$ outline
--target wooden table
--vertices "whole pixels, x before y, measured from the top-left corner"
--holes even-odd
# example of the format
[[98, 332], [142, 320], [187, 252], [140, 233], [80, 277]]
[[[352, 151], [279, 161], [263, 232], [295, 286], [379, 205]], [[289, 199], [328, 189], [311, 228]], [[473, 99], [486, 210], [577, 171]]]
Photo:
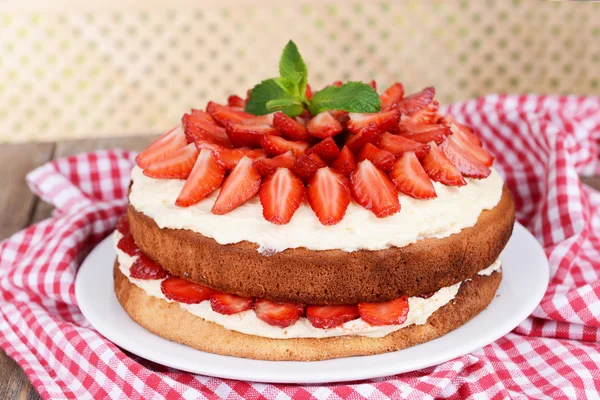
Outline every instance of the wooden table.
[[[53, 143], [0, 144], [0, 241], [8, 237], [17, 231], [48, 217], [52, 210], [51, 206], [41, 201], [30, 192], [25, 182], [25, 177], [28, 172], [50, 160], [88, 151], [111, 148], [124, 148], [134, 150], [142, 150], [156, 137], [148, 136], [136, 137], [112, 138], [68, 141]], [[0, 399], [4, 400], [23, 399], [40, 399], [38, 394], [16, 363], [0, 350]], [[600, 177], [581, 178], [587, 183], [600, 190]]]

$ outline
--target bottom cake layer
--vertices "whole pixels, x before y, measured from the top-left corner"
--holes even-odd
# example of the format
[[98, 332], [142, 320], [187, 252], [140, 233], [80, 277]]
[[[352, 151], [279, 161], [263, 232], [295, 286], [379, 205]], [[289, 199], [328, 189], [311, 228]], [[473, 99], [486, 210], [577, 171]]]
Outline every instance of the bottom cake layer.
[[493, 298], [501, 280], [501, 272], [497, 271], [488, 276], [476, 274], [472, 279], [462, 283], [458, 293], [452, 301], [432, 314], [424, 325], [412, 325], [379, 338], [359, 336], [347, 336], [324, 338], [273, 339], [231, 331], [215, 323], [207, 321], [184, 310], [178, 304], [165, 301], [149, 295], [142, 289], [130, 282], [115, 263], [114, 275], [116, 295], [120, 303], [132, 319], [149, 331], [159, 336], [204, 351], [223, 355], [266, 360], [313, 361], [353, 356], [377, 354], [399, 350], [435, 339], [463, 325], [486, 308]]

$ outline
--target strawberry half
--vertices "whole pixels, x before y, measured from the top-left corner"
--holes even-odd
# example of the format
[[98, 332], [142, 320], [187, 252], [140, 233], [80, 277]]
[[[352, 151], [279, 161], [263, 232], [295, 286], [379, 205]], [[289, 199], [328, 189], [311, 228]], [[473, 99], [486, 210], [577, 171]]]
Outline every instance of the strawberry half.
[[176, 151], [168, 158], [153, 163], [143, 170], [143, 174], [151, 178], [168, 179], [187, 179], [194, 166], [199, 153], [194, 142]]
[[118, 248], [130, 256], [134, 256], [138, 254], [139, 253], [139, 249], [135, 243], [132, 235], [127, 235], [123, 237], [122, 237], [117, 244], [117, 248]]
[[268, 324], [274, 326], [285, 328], [295, 323], [304, 313], [304, 307], [303, 305], [288, 303], [281, 303], [272, 301], [265, 299], [258, 299], [253, 306], [257, 317]]
[[357, 159], [359, 162], [367, 159], [371, 161], [376, 167], [384, 171], [388, 171], [392, 169], [395, 159], [394, 155], [388, 151], [377, 148], [376, 146], [368, 142], [361, 150], [358, 155]]
[[350, 113], [347, 127], [352, 133], [357, 134], [369, 124], [373, 122], [379, 131], [387, 131], [396, 127], [400, 120], [400, 113], [396, 109], [383, 112], [375, 113]]
[[408, 139], [425, 144], [431, 141], [435, 142], [439, 145], [452, 133], [450, 129], [447, 125], [441, 124], [428, 124], [426, 125], [413, 125], [409, 128], [410, 131], [401, 135], [402, 136]]
[[210, 115], [206, 112], [192, 109], [191, 114], [185, 114], [182, 118], [182, 125], [188, 142], [196, 142], [201, 140], [216, 144], [225, 147], [231, 147], [231, 143], [224, 129], [216, 124]]
[[130, 275], [132, 278], [145, 280], [160, 279], [166, 278], [168, 274], [163, 268], [154, 262], [145, 255], [144, 254], [140, 254], [137, 260], [133, 264], [130, 269]]
[[266, 220], [274, 224], [281, 225], [289, 223], [292, 217], [302, 202], [305, 190], [302, 181], [297, 177], [287, 168], [279, 168], [262, 183], [259, 193], [260, 201], [263, 207], [263, 215]]
[[435, 89], [432, 87], [428, 87], [419, 92], [406, 97], [399, 101], [396, 105], [396, 109], [403, 115], [409, 115], [416, 112], [420, 110], [426, 106], [431, 103], [435, 95]]
[[451, 162], [456, 166], [463, 176], [479, 179], [486, 178], [491, 174], [491, 170], [483, 164], [473, 155], [457, 144], [459, 139], [454, 138], [453, 135], [440, 145], [440, 148]]
[[202, 149], [190, 174], [185, 184], [175, 202], [175, 205], [179, 207], [188, 207], [197, 203], [215, 190], [220, 186], [224, 179], [225, 171], [216, 161], [211, 150], [206, 149]]
[[465, 140], [469, 141], [478, 146], [482, 146], [481, 139], [474, 133], [472, 128], [458, 122], [451, 115], [447, 115], [442, 118], [441, 122], [446, 124], [450, 127], [452, 131], [457, 133], [457, 136], [461, 137]]
[[336, 119], [327, 111], [323, 111], [312, 118], [308, 123], [307, 127], [309, 135], [322, 139], [329, 137], [334, 136], [342, 132], [343, 128], [341, 123]]
[[116, 226], [116, 230], [122, 234], [122, 235], [126, 236], [130, 234], [130, 226], [128, 220], [127, 214], [123, 214], [117, 221]]
[[478, 138], [467, 128], [455, 122], [452, 117], [447, 116], [446, 120], [450, 122], [449, 125], [455, 139], [456, 145], [460, 147], [469, 153], [485, 166], [490, 168], [493, 163], [494, 157], [476, 142], [480, 142]]
[[331, 163], [331, 167], [343, 175], [347, 177], [355, 169], [356, 165], [356, 161], [354, 155], [348, 146], [344, 146], [340, 152], [340, 155]]
[[433, 184], [421, 165], [417, 157], [414, 152], [405, 152], [396, 160], [389, 175], [397, 190], [414, 198], [421, 199], [428, 199], [437, 197]]
[[212, 290], [204, 286], [176, 277], [169, 277], [161, 282], [161, 291], [169, 300], [187, 304], [196, 304], [209, 299], [212, 293]]
[[387, 217], [394, 214], [400, 210], [400, 205], [397, 192], [393, 184], [387, 176], [373, 165], [368, 159], [360, 162], [350, 176], [350, 188], [353, 198], [363, 207], [370, 210], [379, 218]]
[[339, 156], [340, 152], [339, 148], [335, 142], [332, 137], [328, 137], [315, 145], [311, 147], [306, 151], [308, 154], [313, 153], [317, 154], [321, 158], [326, 161], [330, 161], [334, 160]]
[[351, 135], [346, 142], [346, 146], [353, 152], [357, 152], [367, 143], [377, 143], [380, 139], [382, 132], [376, 125], [375, 123], [371, 122], [365, 127], [357, 134]]
[[387, 89], [384, 93], [380, 95], [381, 105], [381, 111], [387, 111], [392, 108], [394, 108], [397, 103], [403, 98], [404, 93], [404, 89], [402, 83], [395, 83]]
[[388, 302], [380, 303], [358, 303], [358, 311], [362, 319], [369, 324], [373, 326], [394, 325], [399, 325], [405, 322], [407, 318], [409, 310], [408, 296], [403, 296]]
[[310, 139], [311, 137], [308, 133], [306, 127], [296, 120], [286, 115], [282, 112], [275, 112], [273, 119], [273, 126], [280, 131], [283, 137], [290, 140], [298, 141], [302, 140], [305, 141]]
[[227, 119], [233, 123], [240, 123], [246, 120], [254, 117], [253, 115], [245, 112], [240, 108], [220, 105], [211, 101], [207, 104], [206, 110], [218, 124], [225, 127]]
[[220, 166], [226, 170], [232, 170], [239, 162], [244, 156], [246, 156], [253, 160], [256, 160], [267, 157], [266, 156], [262, 149], [237, 148], [235, 149], [217, 149], [213, 150], [213, 154], [217, 162]]
[[306, 317], [314, 327], [324, 329], [329, 329], [337, 327], [349, 321], [357, 319], [360, 317], [357, 305], [337, 305], [335, 306], [308, 306], [306, 310]]
[[307, 197], [309, 203], [322, 225], [334, 225], [341, 221], [345, 214], [351, 199], [348, 180], [343, 175], [328, 167], [325, 167], [318, 170], [308, 184]]
[[240, 206], [257, 194], [260, 188], [261, 177], [257, 170], [253, 167], [253, 163], [251, 159], [247, 157], [243, 157], [232, 171], [225, 181], [217, 198], [211, 210], [212, 213], [219, 215], [225, 214]]
[[251, 298], [218, 292], [213, 292], [210, 298], [210, 303], [212, 310], [218, 313], [226, 315], [231, 315], [252, 309], [253, 305], [253, 299]]
[[144, 169], [154, 163], [169, 157], [179, 150], [187, 145], [187, 140], [181, 125], [178, 125], [155, 141], [147, 148], [136, 156], [136, 163], [140, 168]]
[[269, 156], [275, 156], [283, 154], [291, 150], [294, 154], [297, 157], [301, 155], [308, 149], [309, 145], [308, 143], [302, 142], [290, 141], [278, 136], [272, 135], [267, 135], [262, 138], [260, 144], [261, 146]]
[[467, 184], [460, 172], [448, 159], [441, 150], [434, 142], [430, 142], [430, 151], [425, 155], [421, 161], [422, 166], [428, 175], [432, 180], [440, 182], [446, 185], [455, 186], [462, 186]]
[[308, 181], [319, 169], [328, 165], [315, 153], [305, 154], [297, 158], [295, 164], [293, 168], [293, 172], [304, 181]]
[[233, 107], [244, 108], [246, 104], [246, 101], [240, 97], [236, 95], [232, 95], [228, 97], [228, 106]]
[[296, 162], [296, 158], [291, 150], [273, 158], [265, 158], [254, 161], [253, 165], [257, 170], [262, 177], [266, 177], [275, 172], [276, 168], [285, 168], [292, 169]]
[[429, 149], [428, 145], [411, 140], [399, 135], [393, 135], [387, 132], [382, 134], [379, 142], [378, 147], [387, 151], [396, 156], [401, 156], [404, 152], [411, 151], [416, 153], [419, 158], [425, 155]]
[[268, 124], [255, 124], [233, 123], [229, 120], [226, 124], [226, 132], [232, 143], [237, 147], [260, 147], [262, 139], [267, 135], [279, 135], [279, 131]]

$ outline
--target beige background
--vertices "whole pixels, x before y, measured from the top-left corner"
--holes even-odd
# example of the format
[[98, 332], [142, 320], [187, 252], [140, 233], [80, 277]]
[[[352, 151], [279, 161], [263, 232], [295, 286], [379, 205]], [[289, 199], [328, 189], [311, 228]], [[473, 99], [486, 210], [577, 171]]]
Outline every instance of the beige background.
[[276, 74], [279, 55], [288, 38], [296, 41], [309, 67], [309, 82], [317, 88], [336, 79], [377, 80], [380, 88], [400, 79], [409, 91], [434, 84], [440, 101], [446, 103], [494, 92], [600, 94], [600, 3], [498, 0], [404, 1], [195, 1], [129, 1], [127, 7], [116, 1], [90, 1], [74, 6], [73, 2], [52, 0], [40, 1], [0, 1], [0, 142], [157, 133], [168, 129], [191, 107], [204, 107], [209, 99], [224, 101], [230, 93], [242, 94], [260, 80]]

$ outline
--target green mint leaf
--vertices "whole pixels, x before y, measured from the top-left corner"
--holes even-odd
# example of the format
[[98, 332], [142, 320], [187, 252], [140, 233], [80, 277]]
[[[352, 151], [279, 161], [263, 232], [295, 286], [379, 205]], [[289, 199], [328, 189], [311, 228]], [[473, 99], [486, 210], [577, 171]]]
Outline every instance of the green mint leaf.
[[288, 93], [295, 97], [301, 97], [298, 89], [299, 83], [302, 77], [298, 74], [290, 76], [274, 78], [275, 82], [283, 89]]
[[279, 66], [279, 70], [281, 78], [289, 78], [298, 79], [295, 91], [289, 92], [298, 97], [304, 96], [306, 88], [308, 73], [307, 68], [303, 60], [295, 43], [290, 40], [285, 47], [281, 56]]
[[[275, 79], [268, 79], [255, 86], [251, 91], [249, 99], [245, 107], [245, 111], [254, 115], [265, 115], [274, 112], [267, 107], [267, 102], [274, 100], [282, 100], [299, 103], [300, 101], [279, 86]], [[301, 114], [303, 110], [302, 106], [295, 105], [290, 103], [291, 104], [280, 109], [291, 118]]]
[[348, 82], [340, 87], [332, 86], [327, 87], [315, 93], [310, 101], [309, 108], [310, 113], [315, 115], [326, 110], [341, 110], [350, 112], [367, 113], [378, 112], [381, 108], [380, 98], [371, 86], [367, 84], [359, 82]]
[[277, 99], [271, 100], [266, 103], [266, 108], [270, 110], [271, 112], [278, 111], [289, 106], [302, 106], [302, 104], [299, 100], [295, 99], [289, 99], [285, 98], [287, 99]]

